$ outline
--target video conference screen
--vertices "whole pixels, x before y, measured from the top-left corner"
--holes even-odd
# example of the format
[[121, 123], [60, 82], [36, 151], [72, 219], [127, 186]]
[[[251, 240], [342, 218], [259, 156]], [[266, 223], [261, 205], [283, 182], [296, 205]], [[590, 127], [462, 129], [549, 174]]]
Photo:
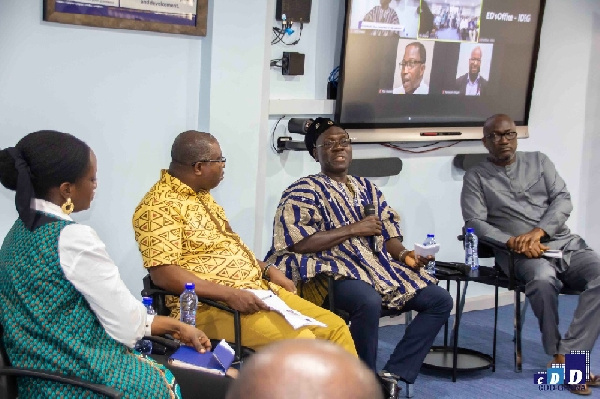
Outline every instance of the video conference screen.
[[347, 7], [344, 56], [337, 102], [336, 118], [347, 127], [357, 128], [423, 126], [477, 126], [494, 113], [507, 113], [520, 125], [526, 123], [532, 87], [541, 11], [541, 0], [348, 0]]

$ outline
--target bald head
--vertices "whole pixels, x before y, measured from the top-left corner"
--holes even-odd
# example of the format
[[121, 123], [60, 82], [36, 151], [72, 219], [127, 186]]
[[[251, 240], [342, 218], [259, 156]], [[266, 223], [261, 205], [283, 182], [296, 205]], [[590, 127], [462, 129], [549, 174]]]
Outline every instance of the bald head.
[[266, 347], [250, 358], [242, 367], [239, 377], [228, 392], [227, 399], [339, 399], [382, 399], [382, 390], [373, 373], [359, 359], [354, 357], [338, 346], [323, 340], [296, 339], [276, 342]]
[[190, 130], [179, 134], [174, 141], [171, 150], [171, 161], [186, 165], [190, 165], [200, 159], [208, 159], [210, 154], [210, 145], [216, 142], [216, 138], [209, 133], [200, 132], [192, 130]]
[[483, 133], [484, 137], [485, 137], [493, 133], [497, 122], [499, 122], [503, 120], [506, 120], [510, 122], [510, 123], [514, 123], [512, 119], [508, 115], [504, 114], [495, 114], [491, 116], [484, 122], [483, 131]]

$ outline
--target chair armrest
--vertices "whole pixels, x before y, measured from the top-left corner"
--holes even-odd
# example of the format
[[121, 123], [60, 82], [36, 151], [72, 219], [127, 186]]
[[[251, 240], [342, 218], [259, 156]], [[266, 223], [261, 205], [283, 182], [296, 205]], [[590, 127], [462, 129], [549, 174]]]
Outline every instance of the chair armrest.
[[234, 348], [235, 352], [236, 360], [241, 360], [242, 356], [241, 333], [241, 319], [240, 312], [228, 306], [213, 300], [205, 298], [198, 297], [198, 301], [205, 304], [219, 309], [228, 312], [232, 314], [234, 319], [234, 331], [235, 339]]
[[143, 339], [151, 341], [154, 343], [161, 345], [171, 350], [176, 350], [181, 346], [180, 342], [173, 339], [167, 337], [157, 336], [144, 336]]
[[105, 396], [109, 398], [119, 399], [124, 397], [122, 393], [111, 387], [105, 385], [92, 383], [86, 381], [80, 378], [71, 376], [66, 376], [58, 372], [43, 370], [36, 370], [24, 368], [9, 367], [0, 368], [0, 375], [8, 375], [20, 377], [27, 377], [40, 378], [65, 384], [77, 386]]
[[334, 286], [335, 279], [333, 275], [328, 275], [328, 295], [329, 309], [331, 312], [335, 312], [335, 308], [334, 291], [333, 285]]
[[[209, 299], [201, 297], [198, 297], [198, 301], [209, 306], [215, 307], [221, 310], [231, 313], [234, 319], [234, 331], [235, 339], [234, 348], [236, 356], [236, 360], [240, 361], [242, 356], [241, 333], [241, 319], [240, 312], [222, 303]], [[149, 274], [143, 279], [144, 287], [142, 291], [142, 296], [168, 295], [179, 296], [180, 294], [161, 289], [153, 284]]]

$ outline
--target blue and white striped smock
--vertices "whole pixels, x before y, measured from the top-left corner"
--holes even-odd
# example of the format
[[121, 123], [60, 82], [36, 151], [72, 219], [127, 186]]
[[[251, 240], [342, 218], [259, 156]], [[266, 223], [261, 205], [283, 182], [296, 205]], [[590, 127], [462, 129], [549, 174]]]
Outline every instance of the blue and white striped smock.
[[[395, 237], [403, 238], [399, 226], [399, 215], [387, 204], [382, 193], [375, 185], [365, 178], [349, 176], [347, 184], [337, 183], [322, 173], [301, 178], [285, 190], [279, 203], [274, 221], [272, 246], [267, 255], [265, 262], [272, 262], [299, 286], [299, 290], [305, 298], [320, 305], [327, 293], [325, 275], [332, 274], [337, 278], [359, 279], [372, 285], [382, 297], [384, 305], [390, 308], [399, 309], [421, 289], [430, 284], [435, 284], [436, 280], [423, 270], [415, 270], [393, 259], [386, 251], [385, 241]], [[364, 218], [363, 204], [374, 203], [377, 214], [383, 223], [382, 236], [375, 237], [384, 248], [379, 254], [374, 254], [366, 237], [353, 237], [329, 249], [315, 253], [300, 254], [288, 251], [290, 247], [307, 237], [320, 231], [326, 231], [359, 221]]]

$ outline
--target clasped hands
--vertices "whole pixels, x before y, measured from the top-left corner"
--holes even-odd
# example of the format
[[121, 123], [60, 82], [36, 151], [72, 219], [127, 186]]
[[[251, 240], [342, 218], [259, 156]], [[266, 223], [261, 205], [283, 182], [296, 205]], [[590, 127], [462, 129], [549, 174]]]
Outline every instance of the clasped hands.
[[524, 234], [514, 237], [510, 237], [506, 244], [509, 249], [519, 254], [523, 254], [528, 258], [538, 258], [542, 256], [544, 252], [550, 248], [540, 242], [541, 238], [546, 234], [541, 228], [535, 228]]

